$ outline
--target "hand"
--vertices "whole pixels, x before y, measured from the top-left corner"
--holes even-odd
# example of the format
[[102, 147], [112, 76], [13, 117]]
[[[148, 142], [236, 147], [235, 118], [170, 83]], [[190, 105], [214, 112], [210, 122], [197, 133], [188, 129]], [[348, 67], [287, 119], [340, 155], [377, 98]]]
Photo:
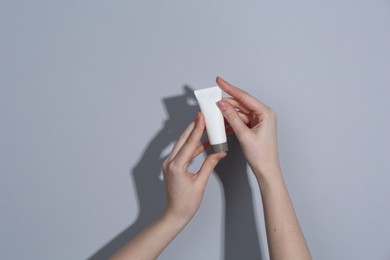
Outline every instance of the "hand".
[[269, 173], [279, 169], [279, 162], [276, 127], [276, 115], [274, 111], [261, 102], [239, 88], [235, 87], [218, 77], [216, 82], [222, 90], [233, 97], [220, 100], [217, 104], [225, 118], [235, 133], [240, 143], [243, 152], [250, 166], [257, 177], [263, 177]]
[[226, 153], [212, 154], [207, 156], [198, 172], [194, 174], [188, 171], [188, 167], [191, 160], [207, 148], [203, 145], [198, 145], [205, 128], [205, 121], [203, 115], [199, 112], [194, 122], [189, 125], [179, 138], [174, 146], [172, 151], [164, 162], [163, 167], [164, 180], [166, 187], [167, 203], [165, 213], [180, 220], [189, 221], [197, 211], [200, 205], [208, 179], [220, 159], [226, 156]]

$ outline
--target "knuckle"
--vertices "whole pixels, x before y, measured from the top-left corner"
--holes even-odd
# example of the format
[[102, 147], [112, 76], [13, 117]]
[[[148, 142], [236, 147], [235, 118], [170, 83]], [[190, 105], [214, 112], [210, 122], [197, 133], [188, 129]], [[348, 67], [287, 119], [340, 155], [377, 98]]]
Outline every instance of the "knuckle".
[[213, 154], [213, 156], [211, 156], [210, 165], [213, 170], [217, 165], [219, 162], [224, 156], [222, 157], [221, 158], [220, 154]]
[[205, 170], [209, 172], [213, 170], [215, 168], [216, 164], [216, 160], [213, 158], [209, 158], [209, 159], [205, 161]]
[[236, 118], [236, 111], [232, 109], [228, 109], [225, 114], [226, 118], [228, 121], [233, 120]]
[[172, 162], [172, 157], [171, 159], [168, 155], [167, 159], [166, 157], [162, 164], [162, 170], [166, 172], [168, 171], [170, 163]]
[[163, 173], [164, 175], [168, 175], [172, 170], [171, 169], [170, 162], [168, 162], [164, 164], [162, 168]]
[[244, 90], [241, 89], [239, 93], [238, 93], [236, 98], [240, 101], [243, 102], [245, 102], [246, 98], [248, 95], [248, 93]]
[[174, 161], [170, 161], [172, 162], [169, 162], [167, 166], [167, 170], [171, 172], [172, 171], [176, 168], [175, 162]]
[[210, 169], [214, 168], [217, 163], [217, 159], [214, 157], [210, 157], [207, 163], [207, 164]]
[[167, 173], [169, 173], [173, 174], [177, 172], [179, 168], [179, 167], [178, 163], [174, 160], [172, 161], [170, 161], [167, 165]]
[[167, 160], [164, 160], [163, 164], [162, 162], [162, 167], [161, 167], [164, 172], [167, 170], [167, 163], [168, 165]]
[[272, 119], [276, 119], [277, 118], [277, 114], [275, 110], [273, 108], [269, 107], [268, 106], [267, 111], [266, 113], [268, 117]]

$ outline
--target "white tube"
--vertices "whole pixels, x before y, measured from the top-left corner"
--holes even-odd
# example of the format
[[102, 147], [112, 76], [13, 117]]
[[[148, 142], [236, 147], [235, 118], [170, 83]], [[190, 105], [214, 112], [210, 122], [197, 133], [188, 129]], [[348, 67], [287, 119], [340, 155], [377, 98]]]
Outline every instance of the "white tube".
[[221, 89], [217, 86], [213, 87], [193, 91], [196, 97], [199, 104], [201, 110], [205, 117], [206, 129], [208, 137], [213, 149], [214, 153], [218, 153], [228, 151], [227, 139], [226, 134], [223, 116], [216, 103], [222, 99], [222, 93]]

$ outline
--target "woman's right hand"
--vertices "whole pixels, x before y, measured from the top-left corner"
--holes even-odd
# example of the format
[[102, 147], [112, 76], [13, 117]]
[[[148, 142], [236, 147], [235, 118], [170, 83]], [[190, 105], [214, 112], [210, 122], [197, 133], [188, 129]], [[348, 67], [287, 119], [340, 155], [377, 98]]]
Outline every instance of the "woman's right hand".
[[270, 259], [312, 259], [302, 231], [299, 225], [295, 212], [282, 176], [279, 163], [278, 152], [276, 124], [276, 115], [274, 111], [242, 90], [231, 85], [220, 78], [217, 78], [217, 82], [221, 89], [232, 96], [232, 98], [224, 99], [218, 102], [219, 108], [235, 133], [240, 143], [243, 152], [249, 164], [257, 178], [261, 192], [268, 246], [270, 255]]
[[223, 115], [235, 133], [240, 143], [243, 152], [250, 166], [258, 179], [264, 178], [276, 171], [280, 171], [278, 150], [276, 122], [276, 113], [270, 108], [244, 91], [238, 88], [233, 86], [218, 76], [216, 82], [222, 90], [229, 94], [233, 98], [225, 98], [217, 103]]

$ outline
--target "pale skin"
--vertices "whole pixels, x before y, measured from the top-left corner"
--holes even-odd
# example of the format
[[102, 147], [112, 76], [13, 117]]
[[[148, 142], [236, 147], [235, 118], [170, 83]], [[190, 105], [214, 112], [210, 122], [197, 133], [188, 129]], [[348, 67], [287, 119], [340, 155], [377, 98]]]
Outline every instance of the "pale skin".
[[[274, 260], [285, 259], [311, 259], [310, 253], [302, 231], [299, 224], [283, 178], [279, 162], [275, 112], [270, 108], [244, 91], [232, 85], [218, 77], [216, 81], [220, 88], [232, 97], [220, 100], [217, 104], [239, 141], [245, 157], [257, 180], [262, 198], [270, 259]], [[209, 146], [204, 144], [198, 145], [205, 129], [204, 116], [199, 112], [196, 118], [186, 129], [179, 138], [162, 166], [166, 190], [167, 202], [165, 210], [157, 220], [130, 241], [110, 259], [132, 259], [143, 260], [156, 259], [167, 246], [183, 229], [195, 214], [200, 205], [209, 177], [220, 160], [225, 157], [227, 153], [212, 154], [207, 156], [198, 172], [194, 174], [187, 171], [191, 160], [204, 151]]]

